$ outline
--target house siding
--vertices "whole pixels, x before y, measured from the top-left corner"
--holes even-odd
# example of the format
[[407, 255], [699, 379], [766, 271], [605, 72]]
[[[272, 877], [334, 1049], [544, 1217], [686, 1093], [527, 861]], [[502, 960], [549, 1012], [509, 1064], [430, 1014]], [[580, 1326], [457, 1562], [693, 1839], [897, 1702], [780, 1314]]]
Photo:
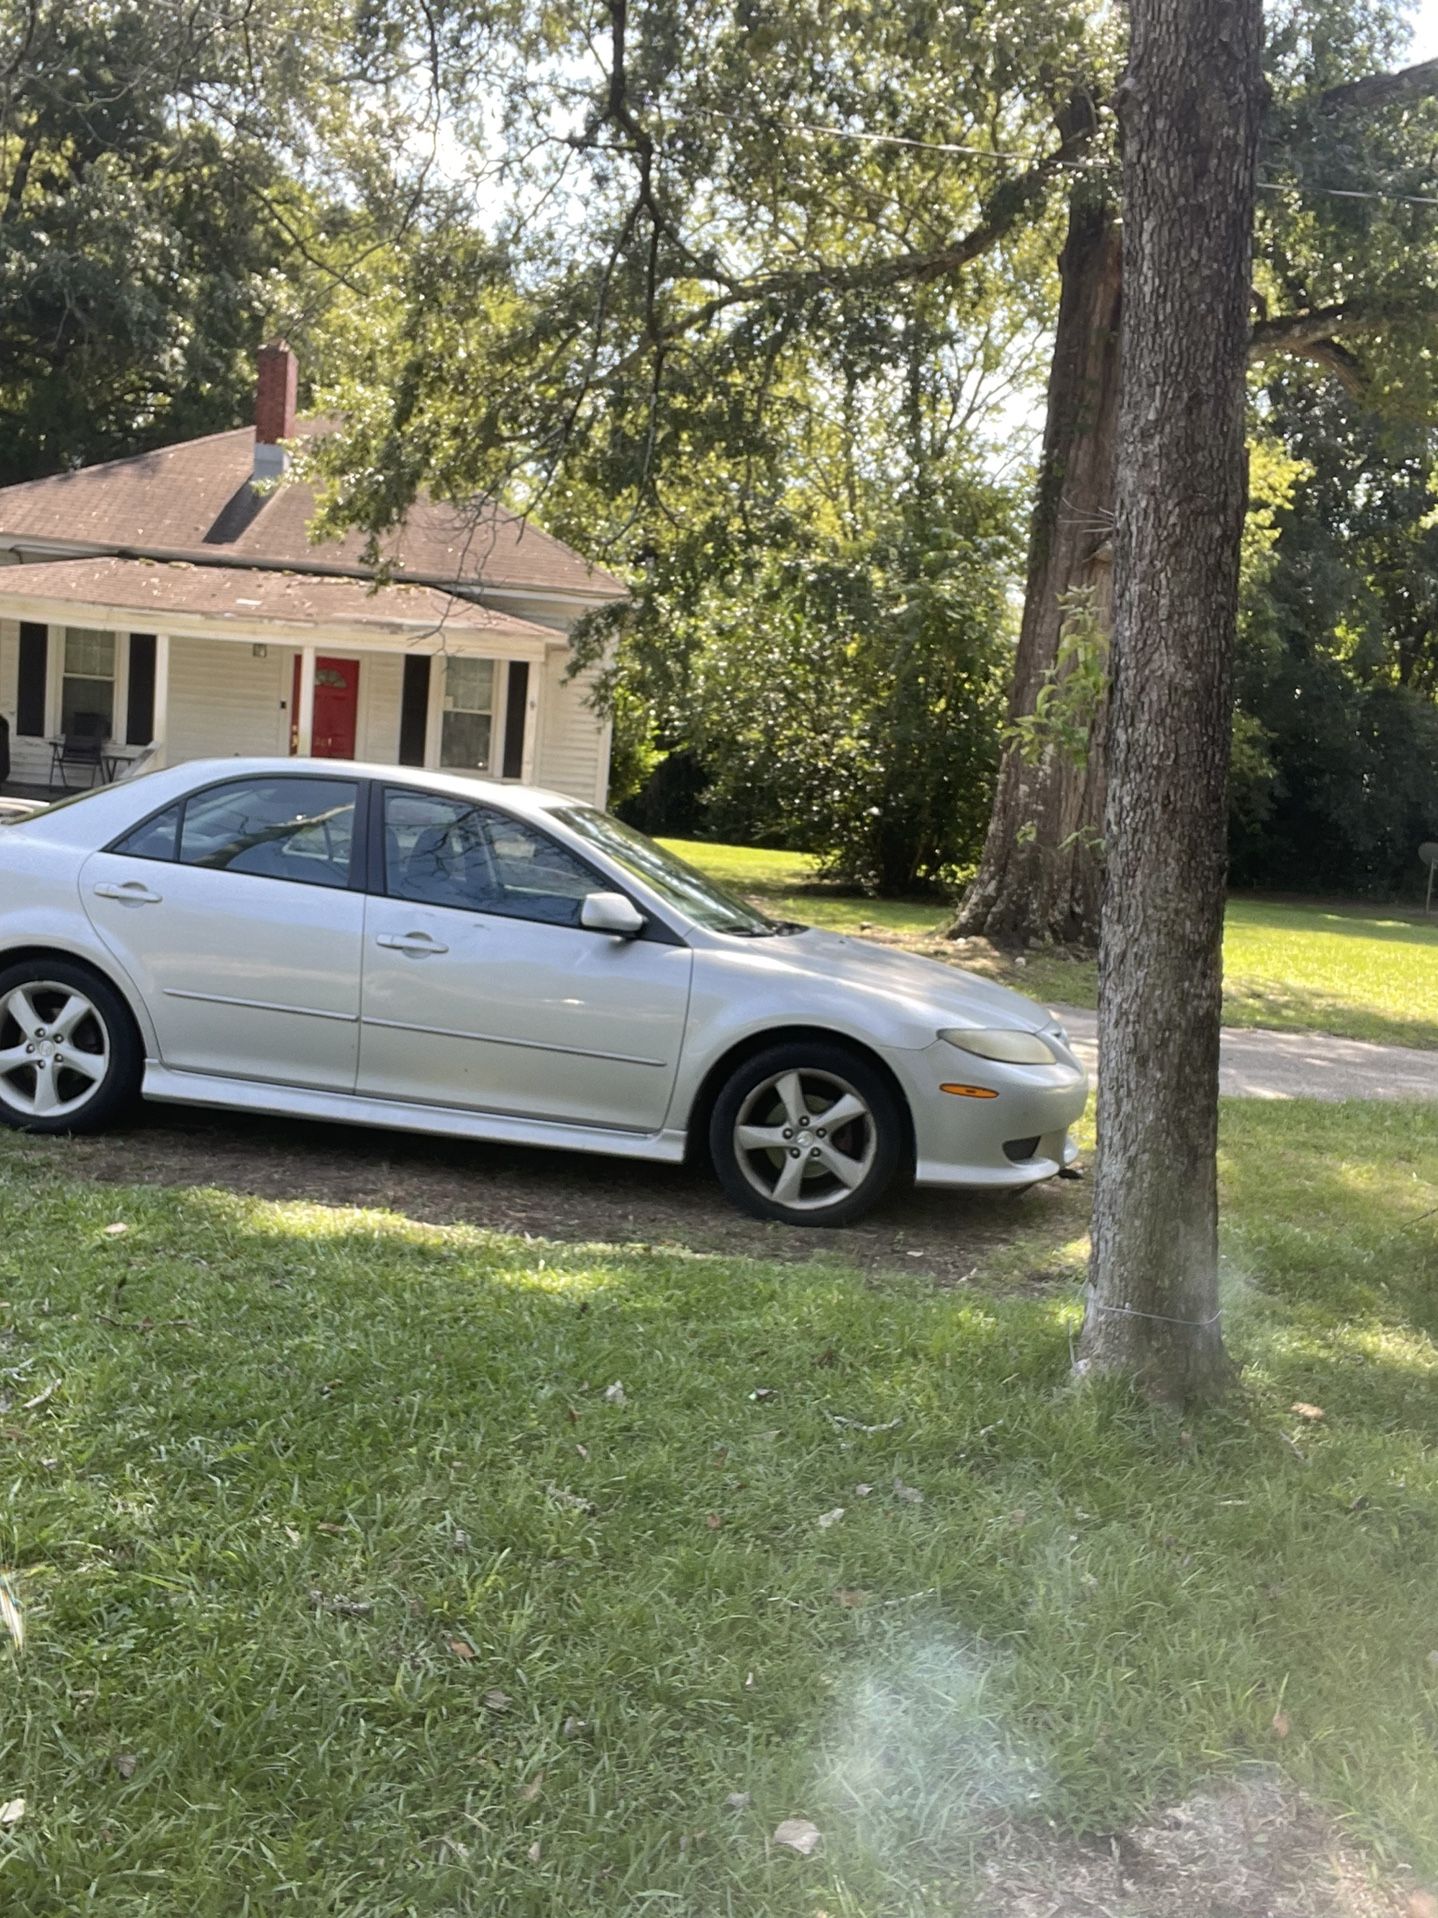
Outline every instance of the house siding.
[[166, 734], [167, 759], [172, 763], [197, 758], [285, 754], [288, 750], [288, 705], [292, 654], [285, 648], [270, 645], [264, 658], [257, 658], [248, 644], [176, 638], [170, 644], [169, 707]]
[[360, 688], [360, 710], [356, 749], [359, 758], [386, 764], [396, 763], [398, 757], [404, 662], [402, 654], [369, 653], [362, 656]]
[[602, 807], [606, 803], [610, 729], [585, 701], [598, 679], [598, 668], [589, 668], [571, 681], [565, 677], [568, 655], [556, 649], [547, 656], [542, 672], [541, 729], [534, 771], [535, 783]]

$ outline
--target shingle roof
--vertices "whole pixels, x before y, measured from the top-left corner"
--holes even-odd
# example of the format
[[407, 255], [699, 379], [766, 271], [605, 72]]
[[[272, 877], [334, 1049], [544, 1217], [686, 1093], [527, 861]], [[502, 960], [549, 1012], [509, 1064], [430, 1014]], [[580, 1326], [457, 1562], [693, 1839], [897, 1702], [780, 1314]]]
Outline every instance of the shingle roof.
[[[246, 427], [122, 459], [0, 489], [0, 537], [64, 541], [133, 553], [188, 557], [201, 564], [235, 561], [262, 567], [295, 567], [364, 574], [363, 535], [355, 533], [314, 545], [307, 530], [316, 508], [314, 488], [301, 479], [289, 480], [263, 496], [250, 487], [254, 431]], [[420, 498], [384, 545], [400, 573], [433, 583], [572, 593], [604, 600], [624, 596], [624, 584], [528, 522], [492, 505], [479, 512]], [[297, 438], [330, 431], [330, 421], [300, 421]]]
[[158, 613], [175, 613], [194, 618], [233, 620], [251, 630], [275, 621], [292, 625], [349, 626], [400, 634], [417, 644], [446, 635], [540, 639], [551, 644], [563, 637], [555, 629], [517, 618], [425, 586], [397, 582], [373, 588], [361, 580], [248, 567], [222, 567], [105, 557], [52, 561], [0, 569], [0, 607], [9, 599], [120, 610], [140, 621]]

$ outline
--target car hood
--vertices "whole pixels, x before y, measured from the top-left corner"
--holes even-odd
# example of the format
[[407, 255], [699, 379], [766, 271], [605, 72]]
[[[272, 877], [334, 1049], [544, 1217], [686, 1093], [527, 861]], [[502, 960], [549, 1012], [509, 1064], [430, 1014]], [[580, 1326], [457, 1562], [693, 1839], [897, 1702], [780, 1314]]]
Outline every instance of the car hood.
[[908, 1010], [930, 1012], [937, 1023], [974, 1029], [1013, 1028], [1035, 1031], [1053, 1026], [1051, 1013], [1021, 995], [956, 966], [882, 946], [858, 937], [810, 929], [753, 942], [766, 955], [793, 970], [808, 973], [829, 983], [875, 993]]

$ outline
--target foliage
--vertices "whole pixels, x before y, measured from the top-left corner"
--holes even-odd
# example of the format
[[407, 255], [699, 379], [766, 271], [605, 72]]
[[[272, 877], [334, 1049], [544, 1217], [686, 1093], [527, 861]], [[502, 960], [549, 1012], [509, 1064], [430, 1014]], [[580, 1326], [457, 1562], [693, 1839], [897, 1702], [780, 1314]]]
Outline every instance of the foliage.
[[1021, 714], [1003, 729], [1004, 744], [1013, 743], [1024, 760], [1036, 764], [1047, 752], [1054, 751], [1082, 769], [1095, 749], [1094, 723], [1105, 701], [1108, 683], [1110, 640], [1098, 613], [1096, 588], [1075, 588], [1060, 597], [1063, 618], [1055, 664], [1046, 670], [1031, 713]]
[[892, 523], [826, 566], [796, 564], [757, 584], [751, 612], [719, 627], [694, 667], [694, 744], [713, 775], [705, 810], [711, 829], [725, 836], [781, 840], [823, 854], [826, 870], [874, 892], [900, 893], [933, 884], [975, 856], [983, 826], [1002, 692], [1005, 563], [1011, 555], [1007, 502], [987, 487], [950, 481], [919, 500], [901, 503]]
[[344, 263], [373, 238], [373, 206], [342, 157], [371, 115], [357, 76], [339, 85], [350, 16], [322, 0], [256, 0], [239, 12], [213, 0], [0, 0], [0, 484], [238, 424], [249, 416], [255, 349], [268, 333], [288, 332], [302, 348], [314, 342]]
[[[980, 469], [1013, 430], [1011, 389], [1026, 378], [1052, 284], [1053, 75], [1113, 54], [1092, 51], [1079, 12], [1023, 5], [976, 38], [966, 20], [919, 5], [820, 10], [781, 4], [752, 19], [720, 5], [612, 7], [605, 35], [581, 8], [516, 9], [469, 36], [492, 87], [507, 73], [504, 115], [468, 119], [462, 185], [404, 251], [396, 307], [349, 360], [332, 393], [350, 428], [327, 452], [331, 520], [381, 527], [421, 481], [456, 501], [496, 492], [636, 582], [636, 601], [621, 629], [595, 628], [587, 656], [608, 661], [602, 693], [649, 705], [654, 743], [673, 762], [638, 817], [793, 838], [879, 889], [927, 883], [975, 858], [994, 749], [1017, 498]], [[675, 814], [669, 800], [691, 771], [709, 810]], [[1009, 144], [1045, 155], [1036, 170], [1010, 165]], [[889, 128], [911, 147], [846, 140]], [[484, 220], [473, 217], [481, 181], [493, 189]]]
[[[632, 532], [662, 540], [666, 510], [689, 512], [688, 494], [706, 477], [737, 507], [763, 515], [771, 448], [791, 436], [815, 377], [861, 392], [904, 364], [914, 288], [983, 310], [1002, 286], [1031, 314], [1052, 270], [1042, 222], [1062, 155], [1051, 131], [1051, 90], [1113, 51], [1096, 52], [1085, 10], [1020, 0], [975, 33], [971, 17], [917, 0], [826, 9], [785, 0], [756, 12], [712, 0], [612, 5], [602, 26], [588, 5], [515, 3], [477, 18], [467, 6], [436, 4], [427, 13], [464, 43], [469, 57], [442, 76], [459, 143], [452, 181], [402, 256], [402, 318], [379, 361], [346, 371], [349, 450], [335, 449], [336, 511], [371, 526], [403, 507], [418, 470], [446, 497], [517, 492], [563, 523], [576, 487], [587, 509], [590, 548], [602, 554]], [[1006, 149], [1033, 150], [1036, 166], [1011, 165]], [[403, 434], [406, 459], [376, 459]]]
[[[912, 465], [906, 388], [918, 349], [927, 382], [956, 396], [946, 467], [995, 456], [995, 414], [968, 411], [962, 379], [1020, 380], [1052, 314], [1060, 196], [1109, 181], [1121, 20], [1116, 11], [1028, 6], [938, 13], [924, 3], [819, 9], [782, 0], [757, 12], [656, 0], [591, 9], [516, 0], [478, 16], [459, 4], [425, 9], [453, 147], [443, 180], [386, 272], [376, 323], [354, 338], [330, 397], [349, 413], [350, 432], [329, 449], [332, 520], [382, 527], [421, 482], [458, 501], [498, 492], [639, 584], [605, 690], [623, 695], [621, 792], [634, 786], [629, 738], [667, 756], [640, 811], [673, 825], [785, 835], [884, 885], [972, 859], [978, 836], [960, 819], [942, 847], [925, 811], [947, 792], [987, 787], [992, 748], [971, 740], [956, 777], [879, 779], [879, 765], [915, 756], [874, 717], [879, 670], [908, 687], [874, 634], [910, 602], [884, 495], [897, 496]], [[1268, 57], [1273, 92], [1260, 219], [1258, 351], [1307, 353], [1326, 376], [1364, 380], [1394, 414], [1425, 406], [1435, 221], [1424, 200], [1434, 112], [1431, 100], [1341, 111], [1334, 90], [1402, 58], [1403, 24], [1385, 0], [1297, 0], [1274, 11]], [[1240, 733], [1234, 801], [1252, 833], [1286, 831], [1264, 764], [1285, 737], [1252, 712]], [[1080, 752], [1094, 676], [1065, 662], [1045, 682], [1045, 714], [1018, 720], [1032, 750], [1055, 729]], [[913, 812], [896, 850], [879, 846], [863, 825], [897, 804]], [[396, 0], [376, 15], [397, 45], [416, 19]], [[798, 739], [810, 749], [777, 780], [767, 755]], [[781, 684], [794, 698], [788, 729], [771, 711]], [[941, 539], [917, 563], [919, 575], [946, 566]], [[845, 646], [826, 650], [815, 631], [837, 622]]]
[[1405, 427], [1356, 404], [1332, 385], [1289, 374], [1267, 388], [1267, 429], [1294, 459], [1295, 481], [1274, 516], [1275, 538], [1262, 574], [1249, 579], [1238, 694], [1247, 736], [1269, 765], [1246, 758], [1234, 786], [1233, 865], [1239, 884], [1384, 895], [1413, 890], [1420, 876], [1415, 848], [1438, 830], [1438, 539], [1431, 512], [1435, 446], [1431, 427]]

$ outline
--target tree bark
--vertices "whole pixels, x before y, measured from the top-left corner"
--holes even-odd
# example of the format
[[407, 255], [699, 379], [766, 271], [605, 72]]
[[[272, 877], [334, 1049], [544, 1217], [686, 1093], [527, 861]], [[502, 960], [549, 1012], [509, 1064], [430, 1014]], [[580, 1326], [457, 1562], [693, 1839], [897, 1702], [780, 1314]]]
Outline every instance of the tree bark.
[[1123, 89], [1125, 296], [1106, 840], [1107, 859], [1100, 969], [1098, 1148], [1090, 1285], [1080, 1351], [1081, 1369], [1123, 1375], [1153, 1397], [1186, 1402], [1220, 1392], [1231, 1373], [1218, 1323], [1216, 1163], [1222, 931], [1226, 869], [1225, 809], [1240, 546], [1246, 489], [1244, 397], [1256, 156], [1265, 90], [1260, 68], [1261, 0], [1133, 0], [1129, 67]]
[[[1031, 523], [1025, 601], [1009, 709], [1010, 721], [1033, 712], [1037, 694], [1055, 665], [1064, 621], [1062, 596], [1078, 589], [1091, 590], [1101, 626], [1109, 629], [1112, 599], [1112, 539], [1119, 376], [1120, 230], [1114, 206], [1085, 182], [1071, 195], [1065, 244], [1060, 259], [1061, 291], [1037, 495]], [[1034, 764], [1012, 743], [1004, 749], [980, 869], [965, 898], [952, 932], [1016, 943], [1045, 938], [1091, 944], [1097, 939], [1102, 868], [1098, 842], [1105, 782], [1101, 711], [1095, 719], [1096, 747], [1083, 767], [1052, 747]]]

